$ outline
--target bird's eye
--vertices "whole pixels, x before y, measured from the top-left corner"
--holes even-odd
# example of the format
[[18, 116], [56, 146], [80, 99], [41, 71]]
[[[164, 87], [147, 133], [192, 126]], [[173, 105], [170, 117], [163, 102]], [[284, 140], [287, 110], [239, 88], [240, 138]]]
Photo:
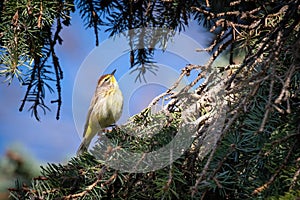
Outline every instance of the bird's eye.
[[104, 82], [107, 82], [110, 78], [111, 77], [106, 77], [104, 80]]

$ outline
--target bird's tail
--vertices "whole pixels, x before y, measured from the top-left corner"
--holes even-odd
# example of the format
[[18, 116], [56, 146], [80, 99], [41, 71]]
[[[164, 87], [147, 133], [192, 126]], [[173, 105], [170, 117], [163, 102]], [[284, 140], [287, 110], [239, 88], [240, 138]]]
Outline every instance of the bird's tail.
[[86, 139], [88, 138], [84, 138], [79, 147], [76, 154], [77, 154], [78, 157], [80, 155], [87, 151], [87, 149], [90, 143], [91, 142]]

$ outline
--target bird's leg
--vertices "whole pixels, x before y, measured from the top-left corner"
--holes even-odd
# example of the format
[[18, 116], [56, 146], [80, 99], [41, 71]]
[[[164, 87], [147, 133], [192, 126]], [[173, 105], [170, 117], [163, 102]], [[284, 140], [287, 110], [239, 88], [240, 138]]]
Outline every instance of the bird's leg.
[[[115, 124], [112, 124], [108, 127], [112, 127], [113, 130], [114, 128], [117, 132], [119, 130], [119, 126], [118, 125], [114, 123]], [[110, 129], [110, 131], [111, 131], [111, 130]]]

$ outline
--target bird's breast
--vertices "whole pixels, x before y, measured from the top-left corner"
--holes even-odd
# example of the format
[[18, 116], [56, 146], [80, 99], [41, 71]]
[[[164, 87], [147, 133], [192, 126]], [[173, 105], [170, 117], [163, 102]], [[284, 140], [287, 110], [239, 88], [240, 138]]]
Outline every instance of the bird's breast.
[[122, 94], [120, 90], [117, 90], [107, 95], [105, 99], [101, 98], [103, 99], [98, 100], [93, 110], [93, 114], [98, 121], [94, 123], [99, 123], [102, 129], [116, 122], [120, 117], [122, 112], [123, 104], [123, 98]]

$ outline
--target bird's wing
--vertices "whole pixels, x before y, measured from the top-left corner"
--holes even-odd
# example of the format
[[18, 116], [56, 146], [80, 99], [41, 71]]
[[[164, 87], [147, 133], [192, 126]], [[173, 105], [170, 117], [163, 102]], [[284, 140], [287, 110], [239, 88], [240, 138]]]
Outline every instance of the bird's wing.
[[94, 107], [96, 102], [97, 102], [98, 98], [99, 95], [96, 95], [96, 92], [95, 92], [90, 104], [86, 119], [86, 122], [84, 127], [83, 138], [86, 134], [86, 132], [89, 125], [90, 117], [92, 111]]

